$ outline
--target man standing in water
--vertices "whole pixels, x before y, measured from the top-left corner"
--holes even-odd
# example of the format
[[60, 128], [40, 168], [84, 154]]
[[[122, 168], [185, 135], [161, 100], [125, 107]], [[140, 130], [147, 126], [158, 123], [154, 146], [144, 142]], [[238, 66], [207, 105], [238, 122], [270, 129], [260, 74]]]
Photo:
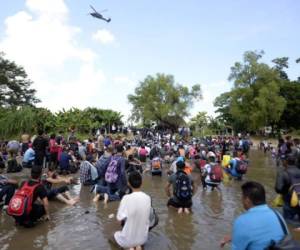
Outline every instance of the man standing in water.
[[128, 180], [128, 184], [132, 190], [132, 193], [124, 196], [122, 199], [118, 209], [117, 219], [123, 226], [124, 224], [122, 231], [115, 232], [113, 240], [120, 246], [123, 248], [128, 248], [137, 250], [142, 249], [142, 245], [144, 245], [148, 238], [150, 219], [151, 199], [148, 195], [141, 191], [142, 177], [139, 172], [135, 171], [129, 174]]
[[242, 202], [246, 212], [240, 215], [240, 216], [234, 220], [232, 236], [225, 236], [221, 243], [221, 247], [232, 241], [232, 250], [250, 250], [265, 249], [270, 246], [272, 241], [279, 242], [284, 237], [284, 233], [280, 223], [279, 218], [284, 222], [283, 218], [278, 214], [276, 215], [274, 211], [266, 205], [265, 191], [264, 187], [259, 183], [251, 181], [242, 184]]
[[[190, 175], [188, 175], [184, 172], [185, 164], [183, 161], [178, 161], [176, 164], [177, 168], [177, 172], [169, 176], [168, 183], [165, 188], [166, 193], [170, 198], [168, 201], [167, 206], [170, 207], [170, 206], [174, 207], [178, 209], [178, 214], [180, 214], [184, 212], [189, 215], [192, 204], [192, 199], [193, 191], [195, 194], [195, 187], [192, 180]], [[173, 188], [173, 195], [171, 198], [171, 193], [170, 191], [171, 185]]]

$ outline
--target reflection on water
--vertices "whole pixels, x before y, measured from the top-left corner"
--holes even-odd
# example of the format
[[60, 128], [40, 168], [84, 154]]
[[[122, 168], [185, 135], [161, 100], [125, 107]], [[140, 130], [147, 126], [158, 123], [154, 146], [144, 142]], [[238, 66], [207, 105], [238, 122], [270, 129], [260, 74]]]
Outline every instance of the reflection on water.
[[[203, 191], [200, 182], [199, 173], [193, 173], [195, 182], [199, 187], [193, 199], [193, 213], [189, 215], [178, 215], [176, 210], [166, 208], [167, 197], [164, 192], [167, 176], [162, 177], [145, 174], [143, 188], [151, 197], [154, 206], [160, 219], [159, 224], [150, 234], [145, 249], [219, 249], [219, 243], [223, 236], [230, 233], [232, 220], [243, 211], [241, 201], [240, 182], [232, 181], [221, 186], [221, 191]], [[69, 207], [57, 202], [51, 202], [51, 222], [41, 223], [33, 229], [16, 228], [12, 219], [4, 214], [0, 213], [0, 250], [15, 249], [45, 249], [49, 250], [60, 249], [117, 249], [108, 243], [107, 238], [115, 229], [111, 223], [113, 219], [108, 219], [111, 213], [116, 214], [118, 202], [110, 203], [106, 207], [100, 202], [96, 206], [92, 201], [92, 195], [87, 187], [81, 187], [77, 185], [72, 188], [72, 192], [80, 196], [80, 203], [75, 207]], [[269, 202], [275, 197], [274, 184], [276, 169], [272, 160], [264, 156], [262, 152], [254, 151], [250, 154], [251, 165], [245, 180], [255, 180], [264, 184], [267, 192], [267, 198]], [[15, 175], [19, 178], [24, 178], [24, 173]], [[300, 235], [294, 235], [299, 239]]]

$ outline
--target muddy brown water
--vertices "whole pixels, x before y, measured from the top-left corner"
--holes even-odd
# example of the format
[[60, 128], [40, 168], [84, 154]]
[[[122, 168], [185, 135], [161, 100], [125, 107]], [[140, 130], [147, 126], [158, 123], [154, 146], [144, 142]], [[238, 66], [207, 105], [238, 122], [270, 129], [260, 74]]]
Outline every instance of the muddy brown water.
[[[152, 197], [153, 203], [159, 217], [159, 224], [149, 235], [149, 239], [145, 246], [146, 250], [155, 249], [219, 249], [219, 243], [223, 236], [230, 233], [234, 218], [243, 212], [240, 188], [241, 182], [233, 181], [221, 185], [221, 192], [215, 191], [203, 191], [200, 184], [199, 173], [193, 173], [196, 184], [200, 185], [193, 199], [193, 213], [189, 215], [178, 215], [175, 210], [166, 208], [167, 197], [164, 191], [167, 175], [153, 177], [149, 174], [144, 175], [143, 190]], [[65, 249], [79, 250], [84, 249], [118, 249], [108, 243], [107, 236], [113, 233], [111, 227], [113, 219], [109, 219], [110, 214], [117, 214], [118, 202], [109, 203], [106, 208], [100, 201], [96, 206], [92, 201], [92, 195], [87, 187], [76, 186], [71, 187], [71, 192], [80, 196], [80, 202], [74, 207], [69, 207], [58, 202], [54, 201], [50, 203], [51, 221], [42, 223], [31, 229], [27, 229], [14, 226], [14, 221], [4, 213], [0, 211], [0, 250], [46, 249], [48, 250]], [[244, 180], [253, 180], [263, 183], [266, 189], [268, 203], [276, 196], [274, 190], [274, 184], [276, 172], [276, 168], [271, 158], [267, 157], [260, 151], [253, 150], [250, 155], [251, 166]], [[29, 172], [25, 171], [14, 176], [18, 178], [24, 178]], [[295, 238], [300, 239], [300, 234], [294, 234]], [[230, 244], [224, 248], [230, 250]]]

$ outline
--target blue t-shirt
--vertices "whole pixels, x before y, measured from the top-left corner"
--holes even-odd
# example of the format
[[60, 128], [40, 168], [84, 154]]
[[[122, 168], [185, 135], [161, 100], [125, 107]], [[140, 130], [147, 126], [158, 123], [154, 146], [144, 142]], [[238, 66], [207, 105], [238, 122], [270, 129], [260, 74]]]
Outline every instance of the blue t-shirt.
[[284, 232], [276, 215], [273, 210], [266, 205], [260, 205], [251, 208], [246, 212], [240, 215], [234, 222], [232, 236], [232, 250], [253, 250], [264, 249], [268, 246], [273, 239], [276, 242], [280, 241], [284, 236]]
[[69, 161], [72, 160], [71, 156], [67, 153], [66, 152], [62, 152], [61, 154], [59, 163], [61, 171], [62, 170], [69, 170], [69, 165], [70, 167]]
[[235, 157], [234, 159], [230, 160], [229, 164], [230, 168], [229, 167], [230, 174], [234, 177], [241, 177], [242, 175], [237, 172], [236, 168], [237, 168], [238, 161]]
[[27, 163], [33, 161], [35, 158], [35, 151], [31, 148], [30, 148], [26, 150], [24, 155], [23, 158], [23, 162]]

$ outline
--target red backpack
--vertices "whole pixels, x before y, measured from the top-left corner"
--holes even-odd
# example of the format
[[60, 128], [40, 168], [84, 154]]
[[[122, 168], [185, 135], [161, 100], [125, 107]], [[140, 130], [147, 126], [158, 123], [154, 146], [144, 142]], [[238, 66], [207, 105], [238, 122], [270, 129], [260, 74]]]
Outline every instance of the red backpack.
[[213, 182], [221, 182], [223, 178], [223, 171], [220, 165], [218, 164], [211, 164], [210, 179]]
[[7, 211], [7, 214], [11, 216], [28, 216], [30, 213], [32, 209], [33, 197], [34, 190], [40, 185], [40, 182], [37, 183], [31, 186], [28, 185], [28, 181], [26, 181], [22, 187], [18, 190], [16, 192], [10, 201]]

